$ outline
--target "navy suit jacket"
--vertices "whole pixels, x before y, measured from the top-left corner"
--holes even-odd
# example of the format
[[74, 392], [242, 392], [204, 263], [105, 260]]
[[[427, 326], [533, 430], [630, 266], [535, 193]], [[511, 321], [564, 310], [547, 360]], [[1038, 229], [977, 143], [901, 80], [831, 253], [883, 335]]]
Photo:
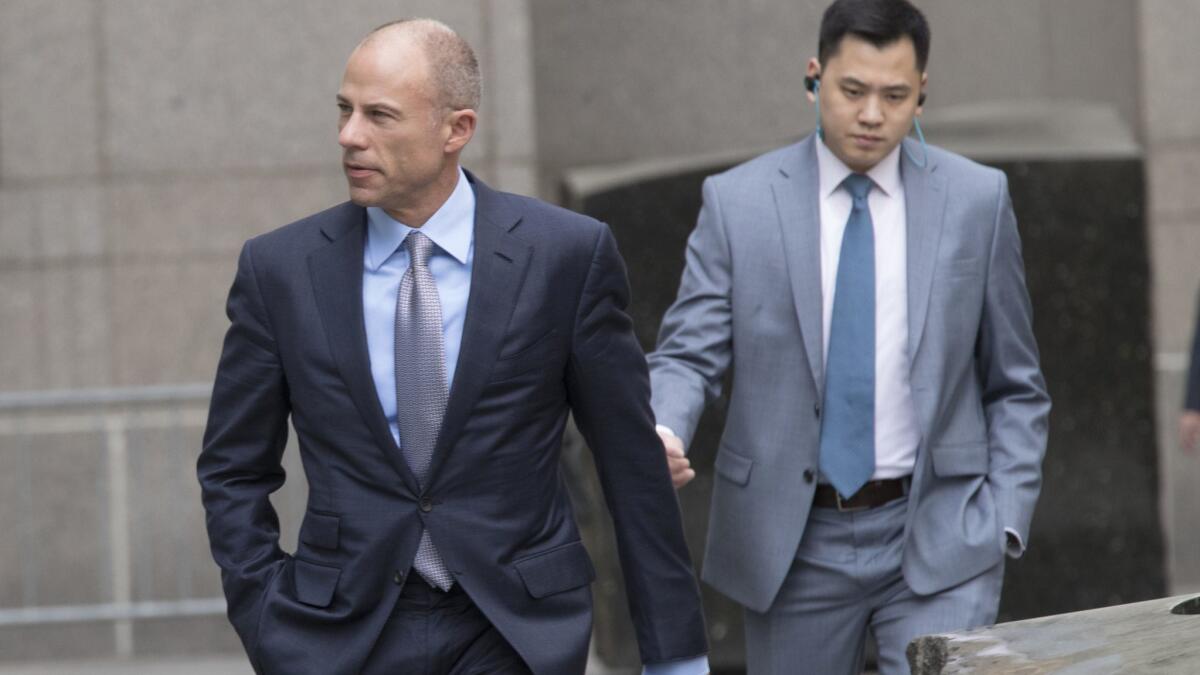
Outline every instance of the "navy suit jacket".
[[[662, 448], [653, 428], [646, 363], [625, 309], [630, 297], [623, 262], [606, 225], [532, 199], [494, 191], [470, 175], [477, 199], [474, 267], [458, 365], [434, 458], [422, 492], [389, 432], [371, 377], [363, 320], [362, 275], [366, 209], [347, 202], [245, 243], [226, 309], [231, 322], [220, 359], [198, 471], [213, 555], [221, 570], [229, 617], [258, 672], [351, 674], [361, 669], [394, 608], [425, 526], [454, 578], [536, 673], [583, 673], [590, 639], [593, 566], [580, 540], [559, 463], [561, 441], [569, 410], [590, 446], [613, 520], [642, 659], [654, 663], [706, 652], [701, 605]], [[290, 414], [310, 491], [295, 554], [280, 550], [278, 519], [267, 497], [285, 482], [281, 462]]]

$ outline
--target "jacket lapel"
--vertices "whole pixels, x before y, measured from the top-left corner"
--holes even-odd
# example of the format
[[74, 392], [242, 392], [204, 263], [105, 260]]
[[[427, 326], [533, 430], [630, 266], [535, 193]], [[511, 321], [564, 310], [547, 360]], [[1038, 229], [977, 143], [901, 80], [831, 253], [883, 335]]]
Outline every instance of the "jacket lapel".
[[441, 429], [429, 472], [430, 482], [456, 441], [486, 382], [498, 353], [531, 259], [532, 246], [510, 232], [520, 222], [520, 215], [505, 196], [492, 190], [468, 172], [476, 197], [474, 255], [470, 291], [457, 367]]
[[366, 210], [347, 202], [321, 228], [330, 243], [308, 255], [308, 263], [317, 305], [335, 362], [353, 401], [385, 456], [414, 493], [419, 493], [417, 481], [409, 469], [393, 439], [377, 395], [370, 367], [363, 312], [362, 291], [364, 240], [366, 225]]
[[810, 135], [786, 154], [771, 185], [778, 213], [793, 298], [805, 349], [814, 381], [819, 392], [823, 392], [823, 336], [819, 212], [819, 182], [815, 153], [814, 136]]
[[942, 230], [946, 199], [945, 178], [936, 172], [936, 164], [931, 163], [922, 169], [910, 159], [910, 153], [925, 152], [912, 141], [907, 139], [902, 142], [907, 146], [901, 154], [901, 175], [906, 201], [908, 309], [910, 369], [915, 361], [923, 334], [929, 304], [935, 261]]

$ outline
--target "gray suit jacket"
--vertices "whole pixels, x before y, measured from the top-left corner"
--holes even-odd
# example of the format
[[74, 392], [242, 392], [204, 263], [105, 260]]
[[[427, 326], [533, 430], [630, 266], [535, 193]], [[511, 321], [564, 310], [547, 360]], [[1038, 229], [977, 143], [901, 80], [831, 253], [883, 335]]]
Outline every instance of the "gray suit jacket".
[[[703, 407], [720, 394], [725, 372], [734, 367], [727, 422], [718, 450], [703, 578], [718, 590], [755, 611], [766, 611], [780, 588], [803, 533], [816, 486], [823, 376], [818, 183], [814, 136], [706, 179], [698, 225], [689, 240], [678, 298], [664, 317], [658, 348], [649, 358], [655, 417], [690, 443]], [[924, 169], [902, 154], [901, 174], [906, 196], [909, 341], [912, 393], [921, 434], [907, 514], [903, 572], [912, 590], [927, 595], [954, 586], [999, 563], [1005, 551], [1005, 528], [1011, 528], [1026, 541], [1040, 483], [1050, 404], [1039, 365], [1017, 229], [1004, 173], [931, 146]]]

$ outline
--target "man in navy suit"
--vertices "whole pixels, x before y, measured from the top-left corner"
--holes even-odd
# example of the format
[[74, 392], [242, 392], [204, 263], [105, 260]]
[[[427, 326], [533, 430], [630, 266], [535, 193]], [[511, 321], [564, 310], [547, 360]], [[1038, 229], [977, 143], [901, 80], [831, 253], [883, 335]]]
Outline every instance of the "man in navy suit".
[[[589, 442], [613, 520], [642, 660], [648, 672], [675, 672], [680, 663], [703, 667], [707, 647], [699, 598], [665, 458], [654, 429], [646, 365], [625, 310], [629, 297], [624, 267], [609, 230], [601, 223], [532, 199], [493, 191], [459, 166], [459, 156], [476, 129], [480, 72], [470, 47], [448, 27], [432, 20], [406, 20], [374, 30], [352, 53], [338, 94], [339, 136], [352, 200], [246, 242], [226, 308], [231, 321], [218, 368], [198, 471], [214, 557], [221, 569], [229, 616], [256, 670], [267, 673], [583, 673], [590, 636], [592, 564], [580, 541], [558, 461], [568, 411]], [[310, 489], [296, 553], [281, 551], [277, 517], [267, 497], [285, 482], [281, 462], [290, 416]]]

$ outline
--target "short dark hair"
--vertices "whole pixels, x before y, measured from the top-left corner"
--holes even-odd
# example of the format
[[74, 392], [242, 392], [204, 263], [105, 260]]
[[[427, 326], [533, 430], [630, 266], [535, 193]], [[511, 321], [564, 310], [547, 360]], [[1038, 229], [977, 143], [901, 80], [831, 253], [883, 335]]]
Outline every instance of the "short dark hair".
[[918, 70], [924, 72], [928, 57], [930, 41], [930, 29], [923, 14], [907, 0], [835, 0], [826, 10], [821, 21], [818, 55], [822, 68], [836, 54], [844, 37], [848, 34], [861, 38], [878, 48], [887, 46], [906, 36], [910, 38], [914, 46]]

